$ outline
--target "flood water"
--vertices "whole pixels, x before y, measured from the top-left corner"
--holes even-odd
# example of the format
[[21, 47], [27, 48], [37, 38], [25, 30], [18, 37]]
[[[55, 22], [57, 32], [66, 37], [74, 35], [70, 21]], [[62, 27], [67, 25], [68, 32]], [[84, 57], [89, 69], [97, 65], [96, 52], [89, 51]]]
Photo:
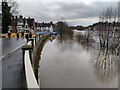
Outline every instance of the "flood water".
[[[54, 40], [51, 40], [46, 43], [44, 47], [41, 55], [40, 66], [40, 82], [41, 88], [118, 88], [118, 77], [117, 56], [109, 54], [111, 56], [106, 55], [105, 57], [104, 54], [95, 47], [98, 45], [93, 43], [95, 42], [89, 43], [83, 43], [81, 35], [79, 38], [80, 39], [65, 37], [59, 38], [61, 37], [56, 36]], [[105, 62], [103, 58], [112, 57], [107, 59], [106, 60]]]

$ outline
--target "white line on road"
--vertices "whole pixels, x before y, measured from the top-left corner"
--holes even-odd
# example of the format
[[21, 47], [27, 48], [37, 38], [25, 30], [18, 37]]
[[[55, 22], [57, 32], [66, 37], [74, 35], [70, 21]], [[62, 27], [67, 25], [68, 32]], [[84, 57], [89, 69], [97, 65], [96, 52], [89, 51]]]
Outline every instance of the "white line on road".
[[0, 59], [4, 58], [6, 56], [4, 55], [2, 56], [0, 56]]
[[14, 49], [7, 53], [6, 55], [0, 56], [0, 61], [1, 63], [2, 59], [10, 55], [23, 46], [24, 44], [21, 45], [21, 46]]

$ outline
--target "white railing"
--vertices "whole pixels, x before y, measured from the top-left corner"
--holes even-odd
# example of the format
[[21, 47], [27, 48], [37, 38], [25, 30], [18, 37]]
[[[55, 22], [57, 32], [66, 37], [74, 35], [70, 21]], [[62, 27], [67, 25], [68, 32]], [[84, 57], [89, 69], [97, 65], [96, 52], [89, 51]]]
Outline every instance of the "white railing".
[[30, 41], [26, 44], [28, 45], [31, 45], [32, 41]]
[[[28, 90], [30, 88], [40, 88], [35, 77], [35, 76], [32, 65], [30, 60], [29, 51], [30, 50], [25, 50], [24, 61], [25, 68], [25, 72], [26, 78], [27, 86]], [[30, 40], [27, 44], [27, 45], [31, 45], [31, 41]]]

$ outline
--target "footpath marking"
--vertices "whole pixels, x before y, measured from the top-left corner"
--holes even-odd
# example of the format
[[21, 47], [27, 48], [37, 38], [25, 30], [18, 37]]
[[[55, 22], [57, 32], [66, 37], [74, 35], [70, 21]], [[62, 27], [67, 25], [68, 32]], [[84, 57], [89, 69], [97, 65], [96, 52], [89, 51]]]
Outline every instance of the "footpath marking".
[[6, 55], [0, 56], [0, 61], [1, 61], [6, 57], [7, 57], [12, 54], [24, 45], [23, 43], [21, 46], [14, 49], [7, 53]]

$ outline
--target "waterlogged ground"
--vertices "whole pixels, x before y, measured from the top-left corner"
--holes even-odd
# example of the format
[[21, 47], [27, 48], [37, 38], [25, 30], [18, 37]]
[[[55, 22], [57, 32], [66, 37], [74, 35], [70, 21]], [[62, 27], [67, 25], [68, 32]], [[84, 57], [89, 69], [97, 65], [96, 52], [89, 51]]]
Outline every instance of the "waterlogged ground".
[[[41, 56], [40, 65], [40, 78], [41, 88], [118, 88], [118, 65], [117, 61], [118, 59], [116, 55], [106, 54], [104, 56], [104, 52], [96, 49], [96, 46], [92, 47], [92, 45], [95, 45], [93, 41], [92, 44], [89, 42], [85, 43], [87, 42], [82, 41], [83, 36], [82, 38], [80, 35], [78, 39], [78, 36], [76, 40], [76, 38], [62, 37], [63, 38], [57, 37], [53, 40], [48, 41], [45, 45], [42, 52]], [[112, 58], [107, 58], [110, 57]]]

